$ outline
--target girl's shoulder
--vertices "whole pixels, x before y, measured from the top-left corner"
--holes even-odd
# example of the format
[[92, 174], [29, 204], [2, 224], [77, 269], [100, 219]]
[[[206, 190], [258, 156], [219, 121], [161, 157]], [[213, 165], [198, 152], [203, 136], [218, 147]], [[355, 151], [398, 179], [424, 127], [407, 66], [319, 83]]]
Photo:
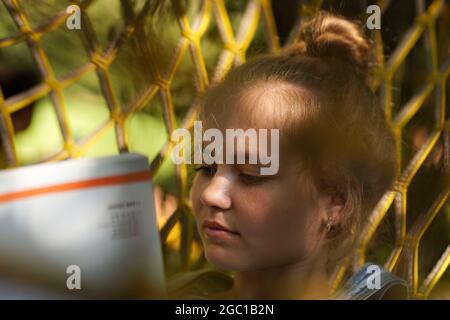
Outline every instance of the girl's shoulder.
[[371, 262], [367, 263], [353, 274], [338, 291], [334, 296], [333, 299], [351, 300], [380, 300], [403, 299], [409, 299], [409, 288], [407, 282], [403, 279], [393, 274], [383, 267]]
[[233, 284], [233, 280], [231, 276], [225, 272], [205, 269], [195, 271], [179, 273], [169, 278], [167, 282], [168, 295], [170, 299], [213, 299], [218, 295], [231, 289]]

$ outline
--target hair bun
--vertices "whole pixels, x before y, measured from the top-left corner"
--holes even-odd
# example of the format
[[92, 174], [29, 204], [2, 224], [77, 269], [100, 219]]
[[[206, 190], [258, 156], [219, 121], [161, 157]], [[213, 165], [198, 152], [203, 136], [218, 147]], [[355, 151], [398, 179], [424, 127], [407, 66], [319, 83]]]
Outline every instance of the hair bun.
[[368, 42], [363, 33], [362, 29], [359, 25], [344, 18], [327, 13], [319, 13], [317, 16], [303, 24], [300, 29], [297, 41], [282, 50], [282, 54], [286, 56], [307, 56], [321, 58], [334, 58], [346, 62], [356, 70], [364, 79], [369, 80], [371, 71], [369, 66], [370, 60], [370, 50]]

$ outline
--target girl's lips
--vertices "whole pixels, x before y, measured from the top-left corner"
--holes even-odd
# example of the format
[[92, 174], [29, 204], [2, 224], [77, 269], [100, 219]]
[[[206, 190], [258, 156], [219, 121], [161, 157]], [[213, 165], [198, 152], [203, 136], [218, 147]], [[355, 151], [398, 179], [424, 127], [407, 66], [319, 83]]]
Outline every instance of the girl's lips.
[[231, 238], [239, 235], [239, 233], [231, 230], [219, 223], [215, 221], [209, 220], [205, 220], [202, 225], [204, 231], [206, 235], [210, 238], [218, 240], [230, 239]]
[[235, 231], [230, 229], [222, 224], [216, 221], [206, 219], [208, 220], [204, 220], [203, 225], [202, 223], [203, 228], [208, 228], [222, 230], [231, 233], [235, 234], [239, 234], [239, 233]]

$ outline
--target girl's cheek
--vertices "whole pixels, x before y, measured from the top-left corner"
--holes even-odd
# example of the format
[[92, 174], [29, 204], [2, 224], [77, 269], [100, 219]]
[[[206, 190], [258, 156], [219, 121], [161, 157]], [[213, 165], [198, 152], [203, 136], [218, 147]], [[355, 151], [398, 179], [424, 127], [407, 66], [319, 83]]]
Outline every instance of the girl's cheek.
[[270, 229], [276, 217], [276, 212], [273, 207], [268, 195], [262, 194], [258, 194], [248, 195], [244, 193], [241, 193], [239, 199], [235, 199], [234, 211], [236, 220], [238, 220], [243, 230], [250, 235], [257, 237], [263, 237], [267, 234], [267, 230]]
[[295, 205], [289, 201], [291, 200], [287, 198], [278, 192], [272, 190], [272, 191], [260, 195], [254, 202], [255, 203], [254, 207], [250, 208], [249, 212], [252, 212], [251, 218], [252, 222], [251, 224], [259, 235], [264, 238], [275, 238], [274, 241], [278, 238], [282, 238], [285, 236], [284, 231], [293, 227], [292, 224], [299, 224], [295, 216], [296, 214]]
[[201, 177], [196, 176], [194, 179], [191, 191], [191, 200], [193, 208], [194, 213], [197, 217], [201, 208], [201, 197], [202, 191], [205, 187]]

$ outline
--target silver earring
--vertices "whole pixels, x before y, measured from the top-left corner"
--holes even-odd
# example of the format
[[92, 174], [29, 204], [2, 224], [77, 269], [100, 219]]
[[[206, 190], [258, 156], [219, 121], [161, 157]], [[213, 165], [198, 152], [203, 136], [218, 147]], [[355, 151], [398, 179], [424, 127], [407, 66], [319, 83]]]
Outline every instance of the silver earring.
[[328, 221], [326, 225], [327, 231], [328, 232], [330, 232], [331, 228], [332, 230], [332, 225], [331, 221]]

